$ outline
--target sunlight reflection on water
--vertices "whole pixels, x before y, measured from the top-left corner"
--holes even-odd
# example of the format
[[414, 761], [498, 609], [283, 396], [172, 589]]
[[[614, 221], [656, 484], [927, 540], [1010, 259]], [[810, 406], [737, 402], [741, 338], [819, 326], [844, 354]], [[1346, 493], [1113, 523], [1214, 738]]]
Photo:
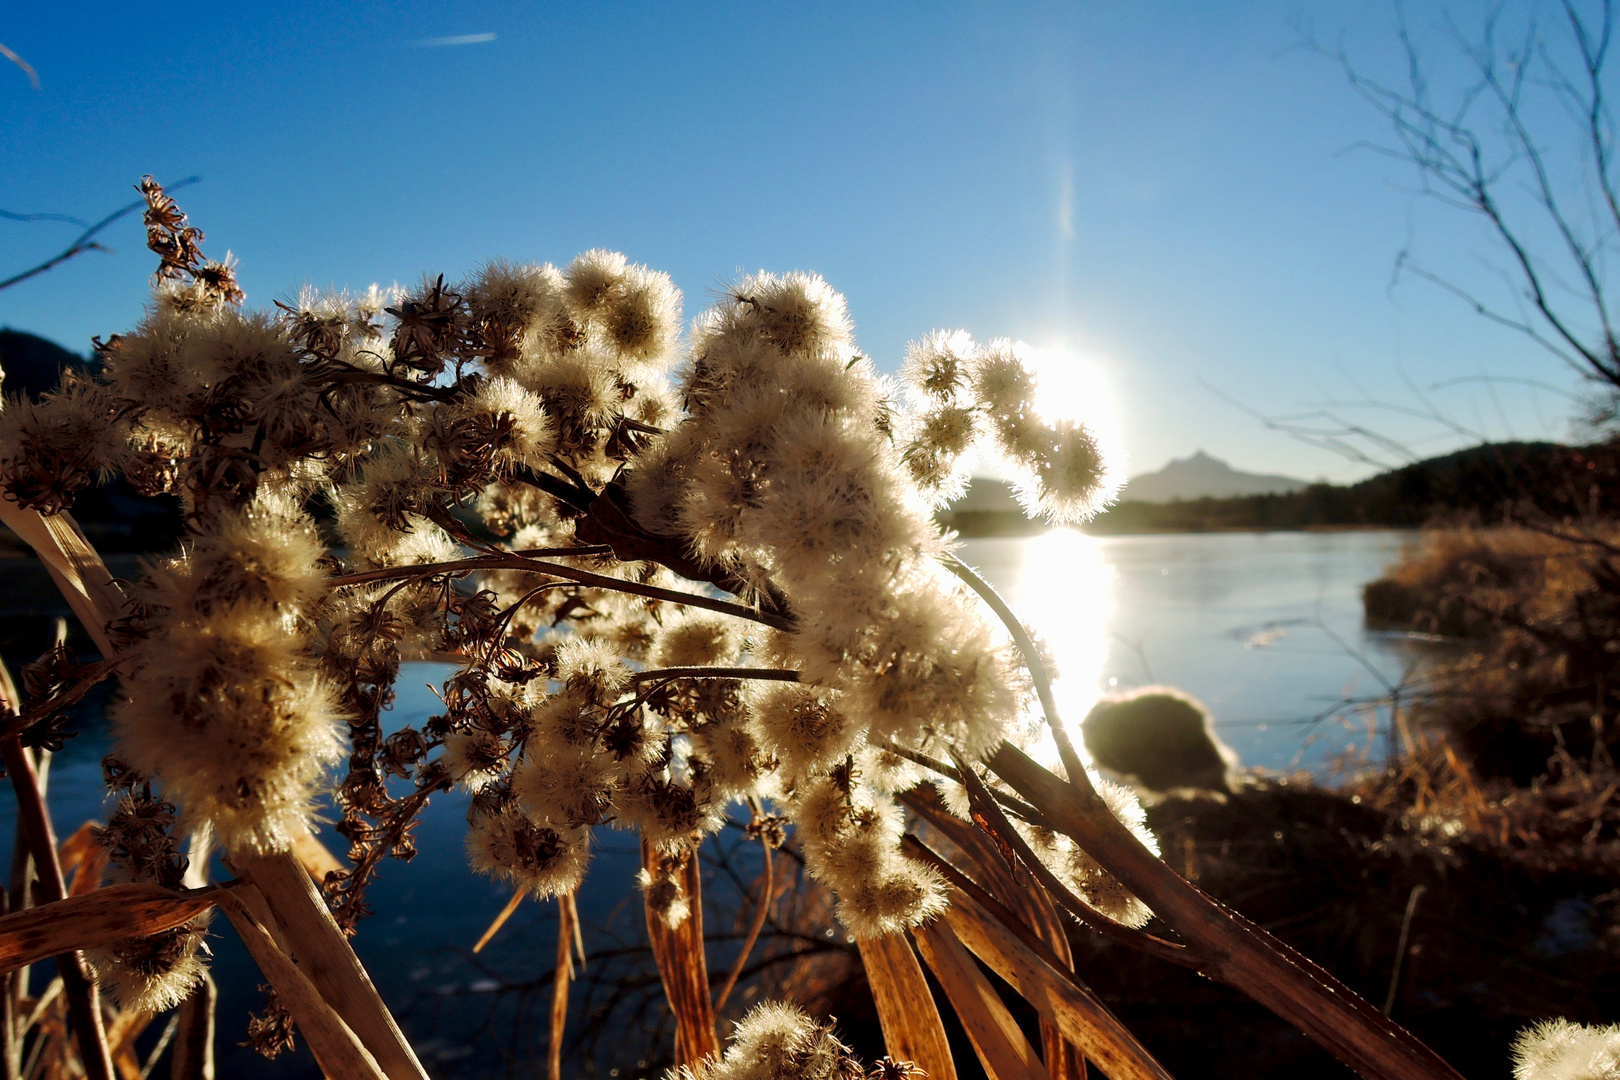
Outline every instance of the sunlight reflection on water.
[[1094, 537], [1065, 528], [1034, 537], [965, 540], [958, 554], [1003, 593], [1016, 612], [1045, 639], [1060, 672], [1054, 688], [1060, 714], [1072, 732], [1102, 693], [1161, 682], [1186, 690], [1210, 707], [1220, 734], [1249, 765], [1327, 773], [1351, 741], [1367, 746], [1366, 729], [1325, 714], [1383, 691], [1362, 661], [1392, 680], [1399, 680], [1404, 654], [1362, 629], [1360, 589], [1388, 564], [1407, 535], [1397, 532], [1230, 534]]
[[[1052, 693], [1072, 740], [1084, 759], [1090, 761], [1078, 732], [1079, 723], [1103, 692], [1103, 673], [1109, 652], [1108, 629], [1113, 620], [1115, 568], [1105, 558], [1100, 540], [1071, 529], [1058, 529], [1023, 541], [1012, 591], [1019, 616], [1038, 633], [1056, 667]], [[1036, 757], [1049, 765], [1056, 762], [1055, 746], [1037, 711], [1029, 720], [1043, 732], [1031, 748]]]

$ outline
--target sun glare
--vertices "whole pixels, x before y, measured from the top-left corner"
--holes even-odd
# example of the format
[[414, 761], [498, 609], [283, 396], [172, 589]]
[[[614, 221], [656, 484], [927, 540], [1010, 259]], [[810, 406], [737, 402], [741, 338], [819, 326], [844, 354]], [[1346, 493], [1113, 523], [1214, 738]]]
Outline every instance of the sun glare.
[[[1058, 711], [1083, 757], [1088, 759], [1079, 736], [1079, 723], [1101, 695], [1102, 676], [1109, 649], [1109, 627], [1112, 621], [1114, 568], [1105, 558], [1100, 540], [1072, 529], [1056, 529], [1028, 540], [1015, 591], [1018, 614], [1042, 636], [1059, 670], [1053, 687]], [[1048, 732], [1036, 745], [1036, 757], [1044, 762], [1056, 762], [1055, 747]]]
[[1064, 420], [1084, 423], [1099, 441], [1115, 473], [1122, 480], [1125, 467], [1119, 406], [1107, 377], [1107, 364], [1097, 357], [1079, 355], [1067, 348], [1040, 348], [1026, 354], [1037, 379], [1036, 412], [1048, 423]]

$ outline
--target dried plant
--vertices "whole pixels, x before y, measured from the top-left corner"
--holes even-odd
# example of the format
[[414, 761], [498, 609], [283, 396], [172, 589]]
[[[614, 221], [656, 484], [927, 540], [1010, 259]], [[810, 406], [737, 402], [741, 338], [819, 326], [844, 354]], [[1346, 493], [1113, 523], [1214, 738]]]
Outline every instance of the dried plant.
[[[1078, 1075], [1088, 1057], [1116, 1078], [1166, 1075], [1073, 973], [1056, 910], [1141, 949], [1244, 988], [1369, 1076], [1451, 1077], [1441, 1061], [1314, 966], [1204, 896], [1161, 863], [1134, 796], [1087, 773], [1058, 719], [1038, 649], [999, 597], [955, 558], [929, 511], [956, 488], [972, 447], [990, 445], [1022, 471], [1025, 502], [1055, 522], [1082, 519], [1111, 495], [1114, 474], [1089, 428], [1041, 419], [1029, 353], [1019, 345], [937, 333], [911, 346], [899, 387], [856, 350], [843, 298], [814, 274], [756, 275], [737, 282], [682, 335], [679, 294], [666, 276], [597, 250], [562, 268], [491, 263], [462, 283], [427, 277], [416, 289], [301, 298], [272, 312], [246, 311], [230, 265], [205, 259], [200, 234], [157, 184], [145, 180], [149, 241], [160, 262], [149, 312], [132, 332], [98, 343], [104, 374], [0, 411], [0, 515], [54, 567], [106, 659], [83, 674], [48, 677], [14, 713], [9, 745], [39, 729], [81, 683], [120, 676], [111, 776], [128, 795], [100, 834], [123, 883], [222, 907], [275, 991], [264, 1042], [281, 1044], [289, 1015], [329, 1075], [411, 1077], [424, 1073], [348, 946], [387, 858], [411, 858], [415, 819], [433, 795], [459, 785], [472, 793], [467, 846], [473, 865], [526, 895], [571, 901], [601, 828], [638, 833], [650, 949], [676, 1025], [676, 1065], [689, 1077], [856, 1077], [866, 1073], [825, 1025], [784, 1004], [755, 1007], [720, 1048], [705, 953], [698, 848], [744, 800], [773, 844], [786, 829], [866, 961], [889, 1051], [874, 1075], [951, 1077], [954, 1070], [913, 939], [993, 1075]], [[119, 595], [66, 513], [87, 485], [116, 473], [182, 502], [187, 542]], [[104, 975], [125, 1008], [170, 1004], [202, 975], [188, 918], [114, 941]], [[380, 717], [405, 659], [454, 659], [438, 716], [384, 737]], [[341, 761], [335, 788], [348, 864], [320, 870], [323, 904], [292, 852], [307, 848], [310, 809]], [[1043, 1055], [1031, 1050], [975, 961], [975, 954], [1043, 1014]], [[182, 840], [194, 868], [215, 843], [239, 877], [221, 887], [177, 880]], [[954, 865], [909, 835], [903, 798], [965, 853]], [[1044, 716], [1063, 761], [1054, 774], [1018, 749], [1036, 731], [1024, 716]], [[569, 958], [565, 917], [550, 1030], [554, 1049], [564, 1034]], [[1143, 930], [1156, 914], [1175, 942]]]

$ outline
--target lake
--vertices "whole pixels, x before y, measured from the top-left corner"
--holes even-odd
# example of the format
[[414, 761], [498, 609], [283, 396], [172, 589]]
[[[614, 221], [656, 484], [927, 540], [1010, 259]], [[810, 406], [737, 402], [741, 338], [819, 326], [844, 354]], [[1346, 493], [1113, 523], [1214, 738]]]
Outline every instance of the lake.
[[[1396, 556], [1409, 535], [1392, 531], [1094, 537], [1059, 529], [1037, 537], [968, 540], [960, 551], [1047, 640], [1061, 670], [1056, 692], [1065, 720], [1076, 724], [1099, 694], [1154, 683], [1173, 685], [1201, 699], [1213, 711], [1218, 731], [1249, 766], [1328, 774], [1348, 749], [1376, 749], [1379, 743], [1352, 705], [1381, 694], [1384, 680], [1398, 680], [1406, 662], [1398, 643], [1362, 631], [1359, 590]], [[465, 796], [437, 796], [418, 826], [419, 856], [410, 863], [386, 862], [370, 896], [375, 912], [362, 923], [354, 945], [435, 1078], [506, 1075], [515, 1031], [522, 1049], [541, 1049], [550, 985], [535, 980], [551, 969], [554, 945], [554, 905], [525, 903], [484, 954], [471, 956], [471, 945], [510, 896], [506, 890], [468, 871], [463, 852]], [[601, 956], [643, 940], [641, 912], [628, 885], [639, 863], [633, 836], [602, 828], [591, 871], [579, 898], [589, 952]], [[266, 1062], [235, 1045], [244, 1037], [245, 1011], [260, 1006], [256, 974], [233, 934], [221, 929], [213, 941], [221, 998], [218, 1045], [222, 1077], [319, 1076], [303, 1049], [301, 1066]], [[102, 814], [99, 762], [108, 747], [104, 728], [89, 714], [84, 732], [54, 757], [48, 794], [60, 835]], [[420, 723], [438, 707], [427, 685], [450, 672], [445, 665], [416, 664], [401, 679], [393, 723]], [[9, 851], [15, 812], [8, 793], [0, 807], [0, 853]]]
[[1366, 723], [1352, 704], [1382, 695], [1388, 682], [1398, 682], [1409, 659], [1398, 638], [1363, 631], [1360, 590], [1393, 560], [1413, 534], [1395, 531], [1220, 533], [1093, 537], [1068, 529], [1033, 537], [967, 540], [958, 554], [982, 573], [1046, 639], [1059, 664], [1058, 705], [1067, 722], [1076, 725], [1100, 694], [1153, 684], [1171, 685], [1200, 699], [1212, 712], [1218, 732], [1248, 766], [1324, 773], [1354, 742], [1357, 752], [1367, 747]]

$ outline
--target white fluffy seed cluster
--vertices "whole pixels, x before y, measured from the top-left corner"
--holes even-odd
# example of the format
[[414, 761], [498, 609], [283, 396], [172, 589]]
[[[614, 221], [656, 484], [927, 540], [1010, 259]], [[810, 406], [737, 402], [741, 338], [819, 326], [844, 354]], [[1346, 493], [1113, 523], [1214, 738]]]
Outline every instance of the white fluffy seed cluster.
[[121, 1008], [136, 1012], [159, 1013], [177, 1007], [204, 977], [207, 967], [199, 954], [212, 912], [207, 912], [172, 930], [145, 938], [132, 940], [119, 947], [90, 951], [85, 954], [94, 968], [102, 988]]
[[1045, 422], [1036, 410], [1037, 377], [1028, 347], [1002, 338], [979, 346], [963, 331], [938, 331], [910, 345], [902, 372], [912, 406], [901, 433], [904, 460], [912, 480], [939, 505], [951, 501], [963, 492], [978, 447], [990, 447], [1016, 469], [1018, 495], [1028, 510], [1054, 522], [1067, 523], [1089, 519], [1113, 497], [1122, 481], [1091, 428], [1074, 421]]
[[315, 609], [324, 591], [323, 549], [308, 515], [284, 496], [265, 489], [245, 508], [224, 513], [179, 556], [150, 566], [136, 594], [147, 622], [113, 711], [118, 756], [142, 775], [157, 779], [187, 824], [212, 823], [225, 850], [275, 851], [289, 845], [305, 824], [316, 790], [340, 750], [333, 687], [318, 674], [313, 631]]
[[1588, 1026], [1560, 1018], [1542, 1021], [1520, 1033], [1512, 1047], [1515, 1080], [1615, 1080], [1620, 1077], [1620, 1025]]
[[735, 1025], [722, 1058], [667, 1072], [665, 1080], [845, 1080], [849, 1077], [866, 1075], [853, 1053], [833, 1035], [830, 1025], [818, 1024], [792, 1004], [767, 1002], [755, 1006]]
[[[681, 335], [681, 296], [666, 276], [595, 250], [564, 268], [492, 263], [468, 280], [350, 297], [306, 295], [277, 314], [240, 311], [231, 295], [168, 281], [135, 331], [102, 344], [103, 376], [73, 380], [39, 404], [12, 399], [0, 413], [0, 492], [24, 506], [56, 513], [97, 477], [120, 472], [144, 492], [178, 495], [189, 535], [181, 555], [150, 568], [127, 628], [133, 657], [115, 713], [119, 756], [181, 807], [184, 827], [211, 821], [227, 849], [282, 848], [300, 830], [340, 748], [340, 721], [348, 719], [358, 758], [338, 794], [345, 811], [379, 820], [389, 812], [386, 773], [474, 792], [467, 846], [474, 866], [542, 897], [575, 889], [586, 870], [594, 827], [635, 829], [675, 868], [742, 797], [772, 800], [795, 823], [811, 872], [835, 891], [839, 918], [856, 937], [893, 932], [936, 914], [945, 894], [936, 872], [902, 855], [899, 793], [921, 781], [921, 772], [889, 747], [974, 757], [1003, 739], [1027, 700], [1026, 677], [1003, 631], [939, 560], [949, 547], [930, 513], [986, 439], [1025, 469], [1031, 502], [1057, 520], [1087, 513], [1108, 492], [1108, 470], [1083, 426], [1045, 424], [1034, 412], [1032, 370], [1019, 346], [940, 332], [911, 347], [902, 395], [857, 351], [843, 296], [809, 273], [745, 278]], [[469, 589], [443, 579], [370, 581], [332, 589], [332, 571], [379, 573], [466, 558], [467, 527], [500, 537], [507, 552], [574, 546], [583, 507], [557, 491], [609, 500], [638, 528], [776, 615], [777, 630], [670, 601], [505, 569], [482, 573]], [[409, 650], [465, 658], [445, 687], [445, 715], [383, 741], [374, 718]], [[1142, 915], [1063, 839], [1030, 839], [1088, 901], [1130, 923]], [[694, 589], [657, 562], [587, 554], [568, 563], [637, 588]], [[648, 873], [642, 887], [671, 921], [686, 911], [677, 873]], [[791, 668], [799, 682], [681, 676], [677, 668]], [[331, 521], [329, 552], [311, 512]]]

